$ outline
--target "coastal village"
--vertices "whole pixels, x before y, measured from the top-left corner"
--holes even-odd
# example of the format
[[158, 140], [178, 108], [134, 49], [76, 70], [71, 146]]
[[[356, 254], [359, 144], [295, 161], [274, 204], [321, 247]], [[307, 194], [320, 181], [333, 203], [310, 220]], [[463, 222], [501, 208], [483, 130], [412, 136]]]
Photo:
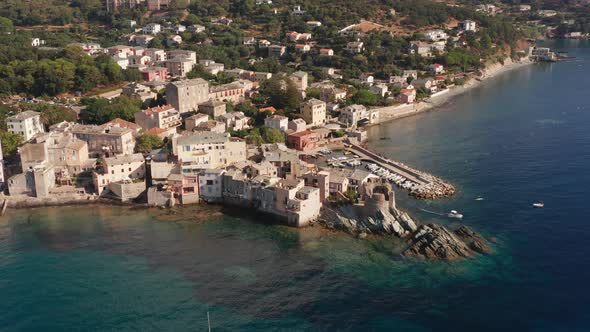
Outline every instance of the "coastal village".
[[[44, 39], [32, 35], [30, 47], [41, 51], [72, 52], [78, 57], [106, 61], [118, 71], [135, 72], [134, 79], [89, 95], [79, 91], [34, 97], [18, 93], [1, 97], [2, 104], [12, 110], [5, 118], [6, 131], [19, 137], [16, 152], [1, 161], [0, 184], [4, 187], [3, 208], [100, 202], [115, 202], [160, 207], [205, 203], [234, 205], [254, 209], [296, 227], [303, 227], [320, 221], [330, 224], [339, 219], [341, 223], [364, 222], [380, 214], [381, 221], [353, 227], [355, 232], [373, 232], [376, 228], [402, 237], [419, 229], [416, 223], [396, 207], [394, 187], [420, 199], [435, 199], [453, 195], [455, 188], [441, 179], [366, 149], [367, 127], [429, 109], [436, 103], [508, 67], [539, 61], [555, 61], [558, 56], [548, 48], [539, 48], [525, 42], [508, 54], [488, 40], [475, 41], [497, 49], [495, 60], [477, 59], [478, 69], [466, 65], [467, 59], [444, 64], [439, 60], [448, 53], [462, 54], [471, 48], [481, 23], [473, 19], [455, 20], [449, 25], [419, 31], [408, 37], [403, 53], [409, 59], [420, 59], [419, 63], [400, 66], [388, 74], [338, 68], [335, 57], [360, 61], [371, 54], [367, 47], [375, 34], [394, 35], [393, 28], [363, 19], [338, 30], [334, 45], [316, 37], [324, 23], [310, 16], [303, 5], [275, 5], [270, 1], [256, 1], [254, 6], [264, 6], [271, 15], [286, 15], [304, 23], [302, 30], [286, 30], [277, 35], [243, 34], [240, 46], [256, 51], [241, 67], [231, 66], [211, 57], [205, 57], [188, 46], [198, 39], [197, 47], [215, 47], [213, 36], [236, 25], [231, 16], [210, 17], [202, 25], [166, 21], [166, 15], [155, 16], [141, 25], [135, 20], [124, 20], [128, 32], [116, 45], [104, 46], [92, 41], [78, 41], [61, 48], [50, 47]], [[103, 4], [110, 14], [139, 7], [153, 13], [165, 14], [174, 1], [162, 0], [133, 1], [107, 0]], [[131, 117], [89, 117], [89, 111], [99, 105], [116, 105], [124, 97], [141, 105]], [[27, 105], [52, 105], [71, 112], [72, 118], [47, 124], [42, 113]], [[328, 65], [309, 68], [301, 63], [311, 58]], [[491, 4], [476, 9], [488, 16], [497, 14]], [[280, 69], [256, 70], [261, 63], [280, 64]], [[342, 204], [359, 210], [351, 214], [342, 213]], [[394, 18], [399, 14], [392, 7], [387, 15]], [[518, 13], [531, 10], [519, 6]]]

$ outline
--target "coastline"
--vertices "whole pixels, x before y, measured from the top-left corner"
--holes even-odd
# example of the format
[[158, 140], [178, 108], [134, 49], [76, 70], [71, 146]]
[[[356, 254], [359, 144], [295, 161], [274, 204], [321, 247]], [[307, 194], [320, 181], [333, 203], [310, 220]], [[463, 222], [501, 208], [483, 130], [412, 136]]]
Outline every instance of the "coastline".
[[527, 59], [517, 62], [513, 62], [511, 58], [506, 58], [503, 64], [498, 62], [490, 65], [485, 68], [481, 77], [471, 79], [461, 86], [455, 86], [436, 93], [424, 101], [413, 104], [398, 105], [372, 109], [379, 112], [379, 120], [371, 126], [378, 125], [382, 123], [416, 115], [428, 111], [432, 111], [448, 102], [453, 98], [482, 85], [488, 80], [501, 74], [535, 63]]
[[0, 197], [0, 201], [5, 201], [7, 208], [14, 209], [25, 209], [43, 207], [70, 206], [87, 205], [94, 205], [98, 204], [103, 205], [132, 206], [136, 206], [138, 204], [120, 202], [112, 200], [97, 197], [96, 195], [63, 195], [55, 197], [42, 198], [26, 196], [3, 196]]

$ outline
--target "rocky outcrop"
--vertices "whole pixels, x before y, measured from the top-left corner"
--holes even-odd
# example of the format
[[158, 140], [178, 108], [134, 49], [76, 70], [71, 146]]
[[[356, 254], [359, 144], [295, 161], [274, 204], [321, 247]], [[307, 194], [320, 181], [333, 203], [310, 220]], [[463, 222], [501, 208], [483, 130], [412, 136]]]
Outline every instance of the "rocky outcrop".
[[339, 207], [328, 207], [324, 208], [319, 223], [328, 228], [332, 229], [341, 230], [353, 234], [359, 234], [364, 233], [378, 235], [394, 235], [398, 237], [403, 237], [407, 236], [417, 229], [415, 221], [406, 213], [398, 210], [383, 208], [375, 210], [368, 216], [361, 206], [346, 205]]
[[478, 253], [484, 254], [492, 252], [490, 246], [487, 240], [480, 235], [476, 233], [466, 226], [462, 226], [453, 232], [463, 241], [463, 242], [467, 244], [470, 249]]
[[452, 232], [443, 226], [435, 224], [429, 224], [427, 225], [421, 225], [409, 240], [410, 244], [408, 248], [402, 252], [402, 256], [451, 261], [472, 256], [478, 253], [486, 254], [490, 252], [490, 248], [488, 242], [482, 237], [464, 225]]
[[400, 253], [404, 256], [449, 261], [470, 257], [478, 253], [482, 254], [489, 253], [491, 249], [487, 240], [467, 227], [462, 226], [452, 232], [439, 224], [422, 225], [418, 227], [416, 222], [410, 215], [396, 208], [395, 195], [390, 184], [380, 180], [372, 180], [364, 184], [358, 189], [363, 199], [361, 204], [327, 205], [323, 207], [321, 216], [318, 221], [322, 225], [331, 229], [341, 230], [356, 235], [360, 239], [365, 238], [367, 234], [380, 235], [391, 235], [401, 238], [408, 237], [408, 247]]
[[324, 207], [322, 214], [319, 222], [328, 228], [342, 230], [352, 234], [370, 234], [381, 235], [388, 234], [403, 237], [407, 236], [417, 229], [417, 223], [406, 213], [397, 209], [395, 202], [395, 195], [389, 182], [375, 179], [373, 179], [364, 184], [360, 189], [363, 200], [363, 204], [347, 204], [338, 206]]

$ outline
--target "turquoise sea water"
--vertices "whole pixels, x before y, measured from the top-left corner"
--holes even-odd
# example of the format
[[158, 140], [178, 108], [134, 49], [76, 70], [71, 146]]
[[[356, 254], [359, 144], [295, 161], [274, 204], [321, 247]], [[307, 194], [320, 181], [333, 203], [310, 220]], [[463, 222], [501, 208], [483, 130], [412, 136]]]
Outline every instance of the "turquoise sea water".
[[[575, 61], [526, 67], [499, 76], [483, 86], [457, 98], [442, 109], [370, 129], [371, 147], [379, 152], [431, 172], [455, 183], [460, 191], [453, 199], [433, 202], [416, 201], [398, 194], [401, 205], [423, 222], [449, 222], [419, 209], [443, 212], [453, 208], [465, 213], [465, 223], [495, 240], [495, 254], [450, 264], [402, 259], [395, 254], [398, 243], [387, 239], [362, 241], [315, 227], [301, 230], [266, 223], [241, 211], [211, 206], [197, 206], [175, 211], [101, 207], [48, 208], [12, 211], [0, 221], [0, 331], [206, 331], [208, 310], [214, 331], [590, 331], [590, 250], [588, 246], [590, 208], [586, 202], [590, 179], [587, 173], [590, 161], [590, 45], [586, 42], [556, 44], [577, 57]], [[532, 209], [532, 201], [544, 200], [545, 209]]]

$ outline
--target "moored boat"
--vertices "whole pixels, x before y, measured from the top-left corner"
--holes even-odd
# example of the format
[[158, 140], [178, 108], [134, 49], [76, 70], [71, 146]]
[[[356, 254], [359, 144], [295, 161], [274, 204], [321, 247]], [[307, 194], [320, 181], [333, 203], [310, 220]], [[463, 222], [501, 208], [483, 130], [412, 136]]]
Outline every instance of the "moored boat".
[[448, 214], [447, 216], [450, 218], [458, 219], [462, 219], [464, 215], [455, 210], [451, 210]]

